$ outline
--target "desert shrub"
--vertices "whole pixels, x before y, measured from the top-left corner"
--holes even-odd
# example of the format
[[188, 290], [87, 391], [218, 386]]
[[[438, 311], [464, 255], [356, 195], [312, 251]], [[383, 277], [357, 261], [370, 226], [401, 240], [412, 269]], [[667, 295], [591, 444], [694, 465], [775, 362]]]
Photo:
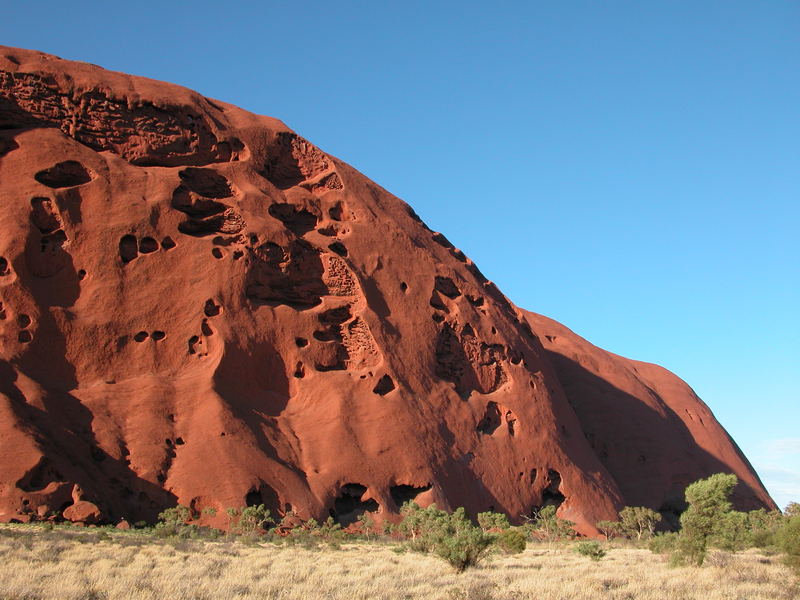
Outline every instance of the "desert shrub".
[[776, 538], [777, 544], [781, 551], [786, 554], [785, 559], [786, 564], [793, 568], [800, 577], [800, 514], [787, 519], [784, 525], [777, 533]]
[[340, 549], [341, 543], [345, 537], [345, 533], [343, 532], [340, 524], [336, 523], [332, 517], [328, 517], [317, 529], [317, 534], [320, 540], [326, 543], [330, 549]]
[[679, 535], [675, 532], [665, 532], [654, 535], [648, 542], [648, 549], [652, 552], [658, 554], [665, 554], [670, 553], [676, 550]]
[[158, 537], [167, 537], [181, 535], [188, 535], [188, 522], [192, 516], [191, 510], [188, 506], [179, 505], [165, 509], [158, 516], [158, 520], [154, 528], [153, 533]]
[[480, 528], [475, 526], [467, 517], [463, 508], [459, 508], [451, 514], [439, 509], [433, 504], [423, 509], [411, 501], [400, 507], [403, 518], [397, 529], [410, 540], [406, 543], [412, 550], [433, 554], [445, 560], [459, 573], [471, 566], [478, 564], [488, 551], [492, 541], [492, 536], [488, 535]]
[[619, 512], [620, 520], [619, 531], [628, 538], [640, 540], [644, 537], [652, 537], [655, 531], [655, 527], [663, 519], [660, 513], [646, 507], [625, 507]]
[[776, 546], [777, 541], [776, 536], [784, 524], [785, 520], [784, 516], [778, 510], [768, 511], [762, 508], [747, 513], [750, 536], [749, 545], [763, 549]]
[[374, 535], [377, 535], [378, 531], [376, 524], [371, 512], [365, 512], [356, 524], [361, 535], [368, 541], [370, 541]]
[[526, 536], [519, 528], [507, 528], [495, 536], [494, 543], [499, 549], [508, 554], [514, 554], [524, 552], [527, 543]]
[[673, 564], [691, 564], [699, 566], [703, 564], [711, 538], [716, 533], [725, 514], [729, 512], [731, 507], [729, 496], [737, 481], [736, 475], [719, 473], [705, 479], [701, 479], [686, 487], [685, 495], [689, 508], [680, 516], [681, 529], [675, 554], [673, 556]]
[[720, 516], [715, 528], [711, 543], [718, 548], [731, 552], [741, 551], [751, 546], [752, 537], [751, 523], [747, 513], [735, 511], [730, 511]]
[[784, 511], [784, 515], [791, 518], [791, 517], [800, 516], [800, 503], [794, 502], [790, 502], [786, 507]]
[[471, 566], [477, 565], [486, 554], [493, 539], [479, 528], [473, 525], [467, 517], [463, 508], [458, 508], [441, 523], [441, 528], [430, 534], [433, 553], [447, 561], [459, 574]]
[[578, 542], [575, 547], [575, 551], [579, 554], [587, 557], [594, 561], [598, 561], [606, 555], [606, 552], [600, 543], [595, 540], [586, 541]]
[[605, 536], [606, 540], [610, 540], [613, 537], [620, 535], [621, 531], [620, 526], [622, 525], [617, 521], [601, 520], [596, 523], [597, 529]]
[[438, 509], [434, 503], [423, 509], [414, 502], [410, 501], [403, 504], [400, 511], [403, 520], [398, 524], [397, 529], [401, 534], [409, 540], [408, 545], [413, 550], [421, 552], [431, 552], [434, 535], [441, 529], [445, 527], [449, 517], [448, 512]]
[[486, 512], [478, 513], [477, 518], [478, 523], [482, 530], [486, 532], [493, 530], [505, 530], [509, 528], [510, 524], [506, 515], [501, 513], [491, 512]]
[[232, 532], [242, 535], [254, 534], [263, 528], [268, 524], [275, 523], [270, 514], [270, 510], [266, 508], [263, 504], [236, 508], [230, 507], [225, 510], [229, 518], [229, 527]]
[[533, 520], [525, 526], [531, 535], [536, 538], [547, 541], [556, 541], [566, 539], [571, 539], [575, 537], [574, 522], [559, 518], [556, 514], [557, 510], [555, 506], [549, 505], [535, 512]]

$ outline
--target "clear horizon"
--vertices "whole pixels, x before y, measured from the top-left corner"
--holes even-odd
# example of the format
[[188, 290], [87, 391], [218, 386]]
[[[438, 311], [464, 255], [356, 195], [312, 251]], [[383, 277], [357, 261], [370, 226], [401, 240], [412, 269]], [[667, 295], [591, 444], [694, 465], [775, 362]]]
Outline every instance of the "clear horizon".
[[790, 3], [705, 2], [511, 3], [493, 5], [471, 2], [382, 6], [364, 2], [327, 3], [139, 3], [134, 7], [51, 2], [5, 7], [0, 43], [42, 51], [120, 71], [180, 84], [250, 111], [273, 116], [409, 203], [432, 229], [441, 231], [519, 306], [554, 318], [597, 346], [627, 357], [663, 365], [686, 381], [708, 405], [746, 455], [780, 508], [800, 499], [800, 407], [797, 388], [800, 328], [800, 114], [800, 3]]

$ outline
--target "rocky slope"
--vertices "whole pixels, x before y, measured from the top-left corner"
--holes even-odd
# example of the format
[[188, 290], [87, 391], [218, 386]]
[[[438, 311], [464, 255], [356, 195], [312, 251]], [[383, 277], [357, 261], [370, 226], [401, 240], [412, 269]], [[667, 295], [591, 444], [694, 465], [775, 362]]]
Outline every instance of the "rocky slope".
[[[280, 514], [292, 508], [304, 517], [333, 515], [345, 524], [367, 509], [389, 516], [407, 499], [476, 511], [493, 508], [518, 517], [551, 502], [585, 533], [624, 504], [646, 504], [670, 513], [685, 483], [723, 469], [739, 475], [738, 503], [746, 508], [773, 504], [744, 458], [700, 400], [681, 381], [657, 368], [603, 353], [552, 321], [515, 308], [444, 235], [430, 231], [405, 203], [272, 119], [251, 113], [173, 85], [121, 74], [31, 51], [0, 47], [0, 302], [0, 520], [24, 520], [56, 510], [76, 521], [152, 520], [160, 509], [181, 502], [197, 510], [264, 503]], [[224, 526], [221, 514], [207, 522]]]

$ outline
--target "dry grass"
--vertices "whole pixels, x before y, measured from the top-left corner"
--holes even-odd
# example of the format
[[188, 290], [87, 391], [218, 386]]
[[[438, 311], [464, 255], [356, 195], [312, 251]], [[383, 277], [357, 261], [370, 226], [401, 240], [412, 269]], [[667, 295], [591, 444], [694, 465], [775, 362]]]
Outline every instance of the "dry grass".
[[698, 599], [709, 600], [795, 600], [800, 597], [800, 584], [778, 558], [750, 551], [734, 555], [718, 553], [702, 568], [669, 568], [662, 557], [636, 548], [612, 548], [604, 559], [595, 563], [566, 548], [530, 547], [522, 555], [493, 557], [479, 567], [459, 575], [437, 558], [404, 552], [389, 544], [351, 544], [339, 550], [309, 550], [301, 548], [221, 542], [180, 542], [173, 545], [132, 532], [111, 533], [111, 540], [87, 530], [74, 533], [16, 525], [0, 527], [0, 600], [89, 600], [146, 599], [150, 600], [263, 599], [347, 599], [504, 600], [508, 599], [563, 600], [595, 599], [626, 600]]

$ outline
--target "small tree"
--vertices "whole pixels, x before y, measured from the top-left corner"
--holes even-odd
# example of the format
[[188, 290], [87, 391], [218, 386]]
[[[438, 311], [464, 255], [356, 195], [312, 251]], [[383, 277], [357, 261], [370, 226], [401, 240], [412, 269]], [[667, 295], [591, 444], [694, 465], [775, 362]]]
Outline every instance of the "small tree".
[[459, 508], [451, 514], [439, 509], [433, 504], [423, 509], [413, 502], [407, 502], [401, 508], [402, 521], [396, 529], [408, 538], [410, 548], [415, 551], [432, 553], [446, 560], [459, 573], [476, 564], [485, 556], [492, 542], [492, 536], [488, 535], [468, 519], [463, 508]]
[[656, 526], [662, 519], [661, 514], [646, 507], [625, 507], [620, 513], [620, 528], [624, 535], [631, 538], [635, 537], [637, 540], [641, 540], [643, 536], [652, 537], [655, 531]]
[[611, 538], [621, 534], [621, 523], [617, 521], [601, 520], [596, 523], [597, 529], [605, 536], [606, 540], [610, 540]]
[[704, 562], [709, 541], [718, 529], [721, 521], [726, 513], [730, 511], [731, 506], [729, 496], [737, 482], [736, 475], [719, 473], [693, 483], [686, 488], [685, 497], [688, 504], [687, 510], [682, 514], [680, 519], [682, 528], [679, 539], [677, 553], [674, 557], [675, 561], [692, 564], [699, 566]]
[[791, 517], [800, 516], [800, 503], [794, 502], [790, 502], [786, 507], [784, 511], [784, 516]]
[[371, 535], [377, 532], [376, 524], [371, 512], [365, 512], [357, 523], [361, 532], [369, 542]]
[[575, 523], [564, 519], [559, 518], [556, 514], [557, 509], [553, 504], [542, 508], [537, 512], [535, 512], [533, 520], [529, 527], [534, 535], [539, 538], [546, 541], [556, 541], [564, 539], [572, 539], [575, 535], [574, 527]]
[[800, 514], [789, 518], [778, 532], [776, 536], [779, 548], [786, 554], [785, 560], [786, 564], [793, 568], [800, 577]]
[[713, 538], [713, 544], [721, 549], [732, 552], [743, 550], [751, 545], [753, 534], [752, 536], [751, 520], [746, 512], [730, 511], [720, 516]]
[[575, 548], [578, 553], [589, 558], [594, 561], [598, 561], [606, 555], [606, 552], [599, 542], [592, 540], [579, 542], [578, 543]]
[[440, 523], [440, 527], [431, 533], [431, 545], [433, 553], [447, 561], [459, 574], [471, 566], [477, 565], [486, 554], [492, 542], [492, 537], [483, 532], [479, 527], [474, 526], [467, 517], [463, 508], [459, 508]]
[[478, 524], [484, 532], [493, 531], [500, 531], [508, 529], [510, 526], [507, 516], [505, 514], [488, 511], [490, 512], [486, 512], [478, 513], [477, 518]]
[[263, 504], [238, 508], [229, 507], [225, 510], [229, 518], [229, 527], [233, 532], [245, 535], [253, 534], [266, 525], [274, 522], [270, 515], [270, 510], [266, 508]]
[[508, 554], [514, 554], [523, 552], [525, 549], [527, 544], [526, 535], [517, 528], [509, 528], [496, 535], [494, 542], [494, 544], [504, 552]]

